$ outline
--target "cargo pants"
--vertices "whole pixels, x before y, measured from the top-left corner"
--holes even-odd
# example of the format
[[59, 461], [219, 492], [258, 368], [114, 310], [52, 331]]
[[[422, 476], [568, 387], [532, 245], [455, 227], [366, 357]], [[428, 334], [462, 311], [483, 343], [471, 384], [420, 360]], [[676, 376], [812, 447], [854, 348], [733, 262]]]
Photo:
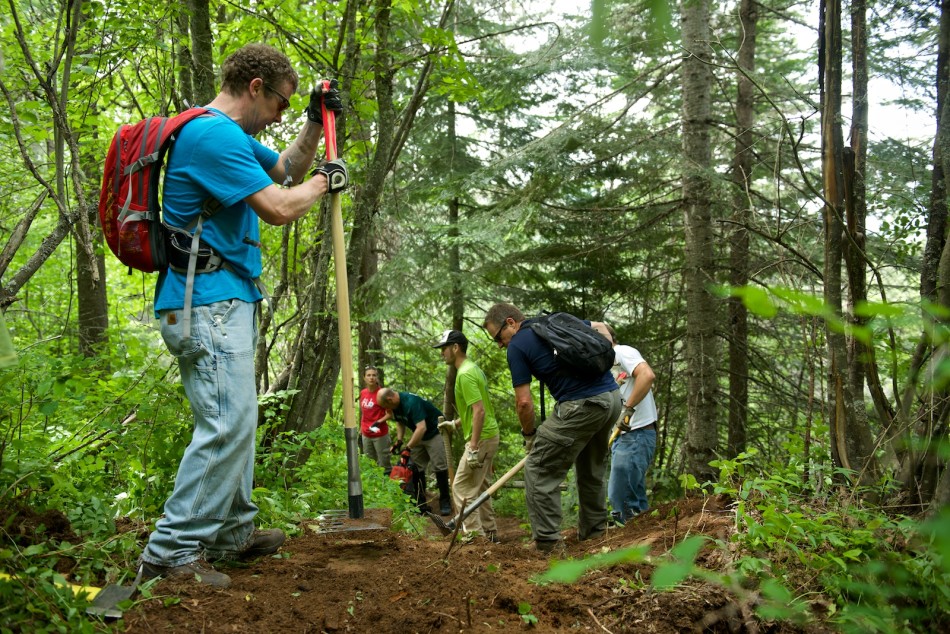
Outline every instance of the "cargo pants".
[[575, 466], [579, 506], [577, 534], [581, 540], [606, 529], [607, 512], [605, 478], [608, 450], [607, 444], [611, 430], [621, 411], [621, 400], [617, 389], [588, 398], [561, 402], [556, 405], [551, 415], [538, 429], [537, 438], [525, 464], [525, 491], [527, 508], [534, 541], [555, 541], [560, 539], [560, 526], [562, 518], [560, 487], [571, 466]]

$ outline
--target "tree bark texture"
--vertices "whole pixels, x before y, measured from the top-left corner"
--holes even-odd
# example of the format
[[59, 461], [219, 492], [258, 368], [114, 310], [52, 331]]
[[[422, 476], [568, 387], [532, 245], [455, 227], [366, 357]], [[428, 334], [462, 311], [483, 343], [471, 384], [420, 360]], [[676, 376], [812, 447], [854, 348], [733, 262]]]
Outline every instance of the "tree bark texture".
[[[732, 171], [734, 186], [734, 224], [730, 239], [730, 284], [734, 287], [746, 286], [749, 281], [749, 233], [747, 227], [750, 220], [752, 203], [750, 196], [752, 174], [755, 112], [754, 94], [755, 86], [747, 74], [754, 72], [758, 14], [758, 3], [754, 0], [742, 0], [740, 7], [740, 45], [738, 57], [736, 116], [736, 147]], [[729, 379], [728, 430], [726, 456], [733, 459], [746, 448], [748, 410], [748, 311], [740, 296], [729, 299]]]
[[714, 283], [714, 236], [712, 221], [710, 120], [712, 78], [709, 45], [709, 0], [685, 0], [682, 10], [683, 43], [687, 51], [682, 70], [683, 119], [683, 193], [685, 241], [686, 333], [686, 349], [688, 421], [684, 447], [687, 470], [701, 482], [717, 479], [717, 471], [708, 464], [718, 457], [718, 436], [717, 413], [718, 380], [716, 328], [716, 304], [708, 286]]
[[[377, 367], [379, 374], [380, 384], [384, 385], [384, 372], [383, 333], [381, 321], [367, 318], [375, 306], [374, 300], [361, 293], [357, 298], [360, 308], [361, 317], [358, 322], [358, 346], [359, 372], [361, 376], [365, 367], [371, 365]], [[377, 237], [374, 230], [368, 237], [368, 243], [363, 256], [363, 260], [357, 285], [364, 286], [369, 283], [378, 271], [378, 262], [379, 256], [376, 244]]]
[[190, 20], [193, 86], [195, 105], [202, 105], [210, 103], [216, 97], [213, 56], [213, 38], [211, 30], [210, 5], [210, 0], [188, 0], [188, 5], [191, 12]]
[[[931, 455], [934, 427], [946, 422], [946, 396], [934, 395], [929, 386], [933, 369], [946, 354], [942, 347], [933, 341], [931, 333], [935, 317], [928, 311], [923, 311], [925, 326], [911, 361], [898, 409], [897, 423], [886, 431], [893, 440], [901, 467], [899, 478], [906, 499], [910, 505], [933, 504], [946, 492], [934, 490], [946, 485], [946, 473], [938, 479], [935, 470], [943, 469], [944, 461], [936, 462]], [[936, 77], [936, 132], [933, 149], [932, 187], [927, 223], [927, 235], [922, 263], [920, 297], [946, 306], [950, 298], [950, 255], [946, 238], [948, 209], [946, 175], [950, 173], [950, 80], [950, 1], [944, 0], [939, 4], [941, 8]]]
[[[108, 295], [107, 297], [103, 237], [99, 227], [97, 209], [91, 204], [79, 213], [85, 213], [85, 223], [93, 229], [89, 234], [94, 249], [76, 249], [77, 328], [80, 354], [88, 358], [95, 356], [108, 341]], [[67, 57], [65, 61], [61, 100], [63, 104], [68, 103], [73, 87], [69, 70], [73, 60], [76, 36], [86, 23], [86, 16], [81, 10], [82, 3], [75, 3], [73, 28], [68, 36]], [[62, 175], [66, 167], [63, 158], [64, 143], [58, 133], [57, 152], [57, 182], [64, 186], [59, 195], [65, 196], [65, 179]], [[79, 158], [85, 174], [98, 174], [99, 158], [87, 151]], [[82, 179], [87, 190], [83, 200], [98, 200], [98, 181]], [[74, 147], [83, 147], [74, 133]]]
[[174, 50], [174, 61], [177, 71], [177, 80], [173, 92], [173, 101], [177, 110], [181, 112], [187, 109], [188, 105], [196, 105], [193, 87], [192, 54], [191, 52], [189, 18], [191, 11], [186, 4], [175, 16], [175, 40], [177, 44]]
[[[821, 78], [822, 114], [822, 164], [824, 200], [824, 300], [835, 319], [843, 316], [843, 278], [842, 274], [845, 201], [845, 155], [841, 119], [842, 49], [841, 10], [840, 0], [827, 0], [822, 21], [823, 74]], [[866, 474], [865, 467], [872, 454], [872, 442], [866, 419], [859, 416], [864, 410], [863, 394], [855, 394], [849, 370], [849, 358], [846, 337], [839, 324], [830, 319], [825, 322], [829, 360], [829, 394], [827, 418], [829, 422], [832, 458], [836, 466], [856, 471], [860, 475]]]
[[937, 267], [946, 242], [948, 204], [945, 174], [945, 160], [950, 142], [948, 136], [947, 127], [950, 123], [945, 114], [948, 102], [948, 90], [950, 90], [950, 0], [942, 0], [940, 4], [941, 10], [935, 83], [936, 87], [936, 133], [933, 148], [933, 161], [931, 193], [927, 226], [927, 237], [921, 265], [921, 282], [920, 291], [921, 297], [932, 300], [936, 299], [937, 289]]

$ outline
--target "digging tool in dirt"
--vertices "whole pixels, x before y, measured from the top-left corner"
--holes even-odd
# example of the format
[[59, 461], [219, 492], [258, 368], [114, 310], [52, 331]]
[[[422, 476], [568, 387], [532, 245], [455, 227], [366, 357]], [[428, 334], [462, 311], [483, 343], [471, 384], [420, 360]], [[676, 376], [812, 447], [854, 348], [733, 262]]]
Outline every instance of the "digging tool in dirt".
[[517, 464], [504, 474], [490, 487], [459, 512], [457, 516], [446, 522], [438, 515], [431, 513], [425, 513], [445, 536], [452, 534], [461, 523], [475, 510], [487, 500], [511, 478], [523, 468], [527, 460], [527, 454]]
[[[352, 340], [344, 232], [340, 192], [330, 194], [331, 226], [335, 275], [339, 342], [343, 399], [344, 427], [347, 460], [348, 498], [348, 519], [359, 520], [364, 518], [363, 496], [358, 457], [358, 440], [359, 431], [355, 416], [355, 396], [353, 376]], [[356, 522], [339, 522], [343, 513], [335, 510], [326, 510], [316, 521], [325, 528], [320, 532], [328, 532], [384, 528], [376, 524], [365, 526]], [[325, 129], [326, 158], [330, 162], [338, 157], [336, 135], [335, 112], [328, 110], [324, 103], [322, 112]], [[331, 86], [329, 81], [324, 81], [324, 88], [329, 90]]]
[[118, 607], [121, 602], [131, 599], [140, 584], [144, 566], [140, 565], [135, 578], [130, 586], [126, 586], [114, 584], [109, 584], [97, 593], [92, 602], [86, 609], [87, 614], [105, 619], [116, 619], [121, 618], [123, 611]]

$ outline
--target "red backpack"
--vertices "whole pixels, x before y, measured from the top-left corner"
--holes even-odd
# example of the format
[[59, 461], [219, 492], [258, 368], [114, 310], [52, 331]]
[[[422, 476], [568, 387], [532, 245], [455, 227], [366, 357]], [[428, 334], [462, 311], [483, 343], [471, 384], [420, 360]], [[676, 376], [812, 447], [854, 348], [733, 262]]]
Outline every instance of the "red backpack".
[[108, 246], [121, 262], [134, 269], [150, 273], [168, 268], [167, 231], [162, 222], [160, 192], [163, 162], [180, 128], [196, 117], [209, 113], [206, 108], [192, 108], [172, 117], [151, 117], [134, 124], [122, 125], [116, 133], [107, 154], [99, 206], [99, 217]]

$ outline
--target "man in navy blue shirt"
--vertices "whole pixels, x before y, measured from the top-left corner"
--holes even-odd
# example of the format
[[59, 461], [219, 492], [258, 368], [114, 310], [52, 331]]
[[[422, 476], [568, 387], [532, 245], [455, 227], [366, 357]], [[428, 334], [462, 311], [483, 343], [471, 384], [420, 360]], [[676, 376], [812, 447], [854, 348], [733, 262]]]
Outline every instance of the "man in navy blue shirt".
[[[398, 424], [396, 441], [393, 447], [393, 453], [399, 452], [402, 459], [413, 464], [413, 481], [417, 506], [420, 512], [425, 513], [430, 511], [427, 503], [425, 471], [431, 462], [436, 478], [440, 494], [440, 515], [450, 515], [452, 511], [448, 472], [448, 464], [444, 443], [441, 438], [438, 428], [439, 419], [443, 414], [436, 406], [426, 399], [409, 392], [399, 392], [389, 388], [382, 388], [377, 394], [377, 403], [385, 409], [392, 411], [392, 417]], [[410, 436], [403, 446], [403, 439], [408, 428]]]
[[[550, 346], [535, 334], [518, 308], [509, 303], [497, 303], [488, 310], [483, 325], [499, 346], [505, 348], [515, 394], [516, 409], [528, 453], [525, 469], [525, 492], [528, 513], [536, 546], [542, 553], [563, 549], [560, 532], [561, 512], [560, 486], [572, 464], [575, 468], [579, 502], [578, 540], [599, 538], [606, 532], [607, 510], [605, 499], [605, 477], [609, 435], [621, 409], [618, 387], [609, 370], [582, 377], [564, 372], [559, 366]], [[530, 385], [533, 376], [546, 385], [557, 402], [550, 416], [536, 429], [534, 406]]]

